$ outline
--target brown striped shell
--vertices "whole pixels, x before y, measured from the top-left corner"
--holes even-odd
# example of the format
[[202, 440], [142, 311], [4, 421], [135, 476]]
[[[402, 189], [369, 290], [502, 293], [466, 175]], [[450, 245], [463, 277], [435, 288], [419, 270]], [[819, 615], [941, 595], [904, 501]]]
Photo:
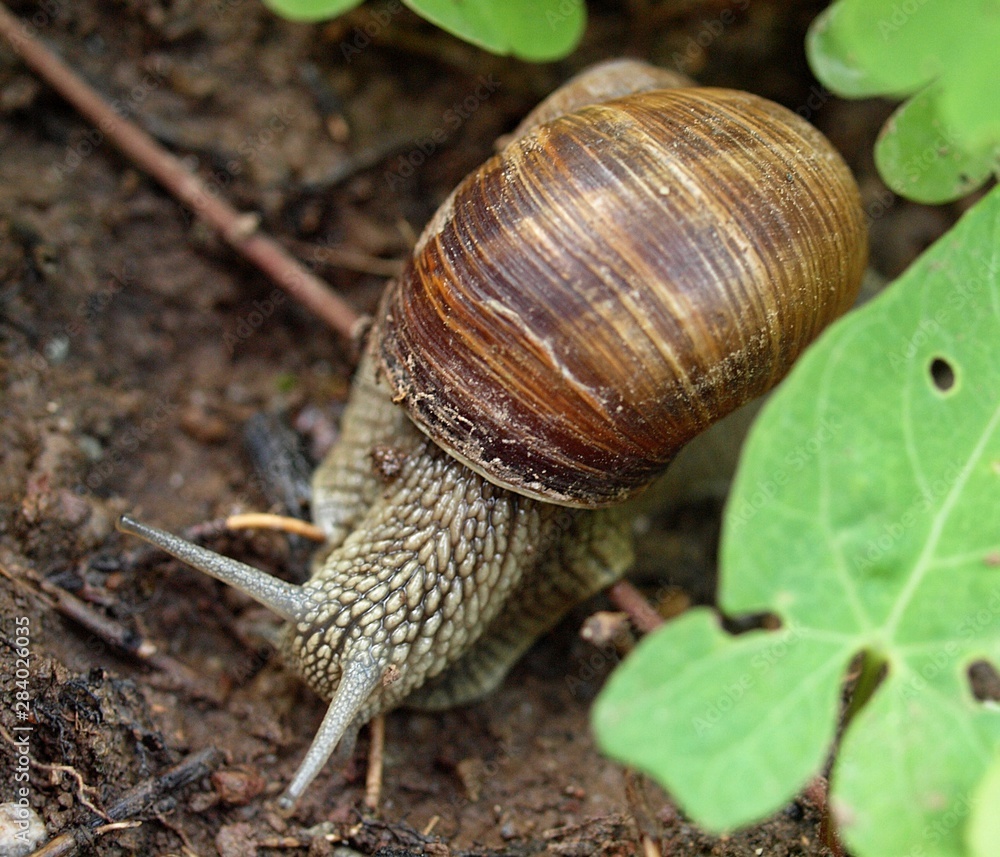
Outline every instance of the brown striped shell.
[[582, 71], [557, 89], [542, 101], [521, 120], [509, 139], [523, 136], [534, 127], [585, 106], [607, 102], [617, 98], [651, 90], [695, 86], [694, 82], [683, 74], [631, 58], [616, 58], [595, 64]]
[[743, 403], [773, 387], [823, 328], [852, 304], [866, 263], [866, 231], [858, 190], [845, 164], [820, 132], [789, 110], [750, 94], [710, 87], [646, 92], [578, 110], [532, 129], [464, 180], [433, 218], [399, 282], [387, 292], [377, 324], [381, 360], [394, 394], [420, 428], [447, 451], [494, 482], [524, 494], [572, 506], [601, 506], [619, 501], [649, 484], [688, 440]]

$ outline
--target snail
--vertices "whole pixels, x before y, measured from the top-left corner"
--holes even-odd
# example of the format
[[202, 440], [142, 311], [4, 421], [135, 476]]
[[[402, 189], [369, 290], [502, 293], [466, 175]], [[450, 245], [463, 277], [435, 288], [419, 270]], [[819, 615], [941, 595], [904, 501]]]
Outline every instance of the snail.
[[283, 654], [330, 705], [311, 746], [281, 800], [285, 808], [295, 803], [341, 741], [347, 743], [366, 720], [400, 704], [436, 708], [469, 702], [489, 693], [528, 646], [573, 606], [622, 576], [632, 560], [628, 503], [661, 473], [681, 446], [717, 419], [776, 384], [819, 332], [852, 304], [860, 284], [868, 250], [859, 194], [848, 168], [822, 134], [789, 110], [751, 94], [714, 88], [657, 88], [655, 80], [641, 91], [583, 107], [573, 98], [527, 128], [455, 189], [422, 233], [404, 272], [385, 292], [364, 345], [338, 442], [314, 475], [312, 514], [327, 536], [309, 580], [300, 587], [126, 517], [119, 528], [238, 588], [288, 620]]

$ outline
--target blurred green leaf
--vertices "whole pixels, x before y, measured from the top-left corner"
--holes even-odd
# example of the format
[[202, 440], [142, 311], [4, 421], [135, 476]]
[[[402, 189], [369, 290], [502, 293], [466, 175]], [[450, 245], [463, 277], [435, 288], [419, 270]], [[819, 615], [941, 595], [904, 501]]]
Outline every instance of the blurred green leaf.
[[583, 0], [505, 0], [501, 3], [484, 0], [404, 0], [405, 4], [424, 17], [453, 34], [497, 54], [509, 54], [531, 61], [553, 60], [568, 55], [579, 41], [585, 27], [586, 13]]
[[979, 784], [971, 801], [971, 812], [967, 833], [970, 855], [974, 857], [995, 857], [1000, 846], [1000, 758], [994, 758], [985, 775]]
[[1000, 77], [997, 73], [997, 51], [1000, 46], [1000, 0], [838, 0], [813, 22], [807, 40], [807, 53], [816, 76], [835, 93], [848, 97], [915, 97], [890, 119], [879, 142], [879, 169], [889, 186], [899, 193], [922, 202], [945, 202], [967, 193], [1000, 169]]
[[915, 95], [898, 109], [887, 123], [876, 144], [875, 157], [878, 169], [889, 186], [907, 198], [930, 203], [948, 201], [970, 193], [988, 179], [993, 169], [992, 158], [970, 152], [955, 142], [940, 117], [940, 108], [936, 96], [940, 89], [940, 83], [934, 83]]
[[[1000, 746], [1000, 709], [974, 698], [966, 671], [977, 659], [1000, 663], [1000, 189], [995, 189], [881, 296], [836, 324], [811, 348], [762, 411], [747, 442], [725, 515], [718, 605], [727, 615], [774, 613], [782, 629], [727, 635], [705, 608], [694, 610], [647, 638], [613, 675], [594, 708], [595, 731], [606, 752], [657, 777], [699, 824], [718, 830], [739, 826], [778, 810], [822, 769], [836, 734], [842, 678], [853, 657], [865, 653], [857, 711], [846, 728], [832, 772], [831, 804], [845, 841], [857, 857], [965, 856], [964, 831], [972, 794]], [[886, 675], [869, 698], [881, 669]]]
[[289, 20], [303, 22], [313, 22], [327, 20], [347, 12], [362, 4], [363, 0], [263, 0], [264, 4], [275, 13]]
[[[578, 43], [583, 33], [586, 21], [585, 0], [506, 0], [502, 4], [488, 0], [401, 0], [413, 11], [447, 31], [482, 48], [501, 55], [510, 54], [529, 61], [545, 61], [559, 59], [569, 54]], [[363, 0], [263, 0], [267, 6], [282, 17], [297, 21], [321, 21], [342, 14], [360, 5]]]

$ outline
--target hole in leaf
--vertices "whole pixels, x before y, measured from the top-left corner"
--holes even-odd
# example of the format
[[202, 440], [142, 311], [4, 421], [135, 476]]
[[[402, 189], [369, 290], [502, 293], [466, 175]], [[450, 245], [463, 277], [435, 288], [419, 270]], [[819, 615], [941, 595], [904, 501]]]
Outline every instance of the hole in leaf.
[[935, 387], [942, 392], [946, 392], [952, 389], [955, 383], [955, 376], [954, 369], [948, 361], [939, 357], [935, 357], [930, 364], [930, 374]]
[[981, 702], [994, 701], [1000, 701], [1000, 674], [992, 664], [987, 661], [981, 660], [972, 663], [969, 667], [967, 672], [972, 692], [975, 698]]

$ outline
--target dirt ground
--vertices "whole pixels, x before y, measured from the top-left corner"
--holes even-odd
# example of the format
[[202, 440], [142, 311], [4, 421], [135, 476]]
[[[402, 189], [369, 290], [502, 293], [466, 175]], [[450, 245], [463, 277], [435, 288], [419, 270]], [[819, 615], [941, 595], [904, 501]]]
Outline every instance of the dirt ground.
[[[114, 533], [113, 520], [124, 510], [178, 533], [238, 511], [274, 506], [248, 459], [242, 427], [255, 414], [279, 415], [298, 431], [315, 456], [333, 438], [351, 372], [349, 348], [230, 251], [0, 46], [0, 601], [4, 663], [14, 663], [15, 640], [27, 632], [30, 648], [30, 800], [51, 833], [90, 829], [79, 854], [495, 854], [622, 855], [642, 853], [642, 833], [671, 855], [823, 855], [820, 788], [802, 796], [764, 824], [720, 839], [701, 835], [657, 788], [600, 757], [588, 732], [587, 709], [618, 656], [581, 641], [576, 629], [601, 600], [578, 611], [529, 653], [494, 696], [479, 705], [435, 715], [399, 710], [388, 717], [384, 795], [377, 814], [363, 809], [366, 735], [346, 764], [328, 766], [289, 819], [276, 813], [272, 799], [291, 775], [321, 718], [325, 706], [283, 668], [267, 641], [276, 621], [247, 599]], [[129, 117], [158, 138], [241, 210], [258, 212], [265, 228], [363, 310], [370, 309], [385, 282], [441, 199], [546, 92], [586, 63], [625, 53], [685, 71], [703, 83], [751, 89], [797, 109], [829, 133], [858, 174], [872, 227], [874, 267], [892, 277], [948, 225], [954, 213], [900, 203], [874, 177], [869, 149], [890, 105], [838, 103], [810, 78], [801, 49], [805, 28], [824, 2], [736, 1], [593, 3], [584, 45], [564, 63], [536, 66], [487, 55], [441, 33], [390, 0], [377, 0], [324, 27], [279, 22], [255, 0], [48, 0], [12, 5], [37, 34]], [[703, 498], [644, 516], [637, 579], [667, 612], [712, 599], [719, 501]], [[106, 830], [85, 803], [108, 808], [125, 792], [207, 746], [224, 754], [215, 774], [167, 791], [132, 827]], [[308, 548], [273, 535], [238, 536], [200, 527], [205, 545], [296, 580], [305, 575]], [[12, 743], [16, 710], [0, 709], [0, 799], [11, 800], [20, 757]], [[3, 669], [4, 700], [14, 699], [16, 669]]]

